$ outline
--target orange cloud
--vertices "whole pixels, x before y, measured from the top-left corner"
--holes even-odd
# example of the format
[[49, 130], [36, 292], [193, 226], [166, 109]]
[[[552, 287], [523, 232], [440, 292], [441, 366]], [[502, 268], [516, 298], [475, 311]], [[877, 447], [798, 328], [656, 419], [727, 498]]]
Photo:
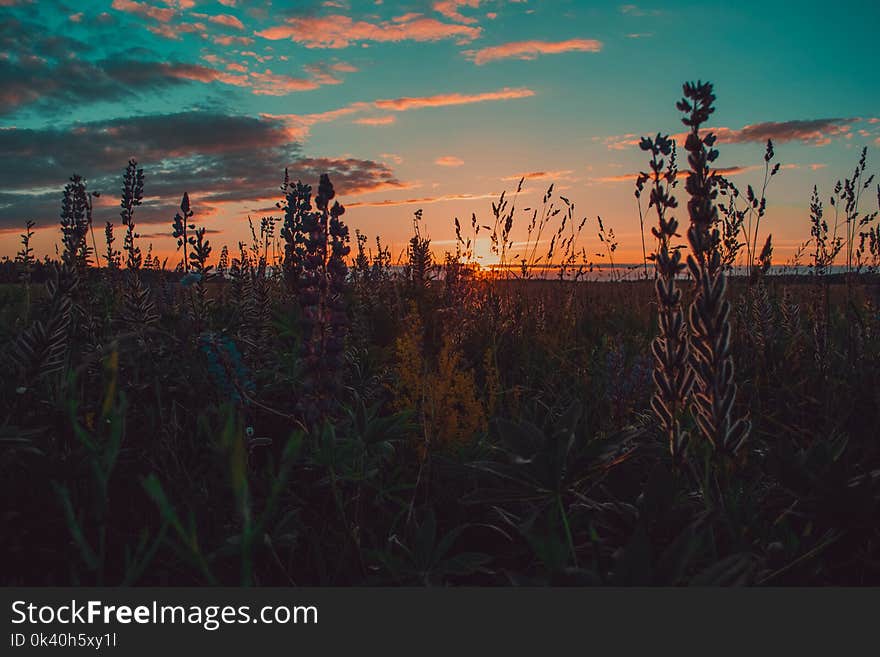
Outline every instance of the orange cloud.
[[244, 24], [237, 18], [228, 14], [217, 14], [213, 16], [210, 16], [206, 14], [192, 14], [200, 18], [204, 18], [218, 25], [223, 25], [226, 27], [231, 27], [237, 30], [244, 30]]
[[254, 95], [261, 95], [280, 96], [295, 92], [315, 90], [324, 84], [336, 84], [341, 81], [332, 78], [320, 80], [287, 76], [273, 73], [270, 69], [266, 69], [263, 73], [253, 72], [249, 74], [246, 86], [250, 86]]
[[[273, 73], [270, 68], [260, 72], [253, 71], [248, 73], [246, 68], [239, 64], [231, 63], [226, 66], [232, 73], [201, 65], [175, 64], [158, 64], [158, 68], [168, 77], [205, 83], [219, 82], [223, 84], [248, 88], [256, 95], [282, 96], [290, 93], [314, 90], [324, 85], [341, 83], [338, 79], [328, 76], [317, 78], [296, 77]], [[211, 63], [220, 63], [219, 59], [209, 55]]]
[[396, 121], [396, 115], [384, 115], [386, 116], [372, 117], [366, 117], [352, 121], [357, 124], [372, 126], [380, 126], [394, 124]]
[[518, 181], [522, 179], [529, 180], [561, 180], [568, 179], [573, 172], [572, 170], [559, 170], [555, 171], [539, 171], [524, 173], [502, 177], [501, 181]]
[[169, 22], [174, 18], [176, 11], [171, 8], [165, 8], [155, 7], [145, 2], [138, 2], [134, 0], [113, 0], [111, 7], [116, 10], [137, 15], [142, 17], [151, 18], [163, 22]]
[[358, 72], [359, 69], [355, 66], [349, 63], [343, 62], [335, 62], [329, 66], [330, 70], [338, 72], [347, 73], [353, 73]]
[[290, 114], [284, 115], [262, 114], [261, 117], [282, 121], [286, 127], [291, 141], [302, 141], [308, 136], [311, 126], [321, 123], [331, 122], [348, 115], [369, 109], [372, 106], [368, 103], [359, 102], [340, 108], [320, 113], [301, 115]]
[[481, 0], [438, 0], [433, 3], [432, 9], [445, 17], [456, 22], [468, 24], [473, 24], [477, 22], [475, 18], [464, 16], [459, 11], [461, 7], [478, 8]]
[[218, 45], [228, 46], [233, 44], [246, 45], [252, 44], [254, 40], [251, 37], [223, 35], [216, 35], [212, 37], [213, 42]]
[[156, 66], [169, 77], [206, 83], [217, 81], [227, 84], [239, 86], [246, 86], [246, 76], [233, 75], [212, 68], [196, 64], [192, 65], [184, 64], [172, 65], [163, 63]]
[[464, 160], [458, 157], [454, 156], [442, 156], [435, 159], [435, 164], [439, 166], [450, 167], [458, 167], [464, 165]]
[[416, 14], [408, 14], [397, 19], [372, 23], [365, 21], [356, 21], [349, 17], [341, 15], [321, 16], [307, 16], [291, 18], [281, 25], [271, 27], [256, 33], [260, 37], [271, 40], [290, 39], [309, 48], [345, 48], [355, 42], [389, 42], [412, 41], [422, 42], [455, 39], [459, 43], [467, 43], [479, 37], [482, 28], [463, 25], [446, 23]]
[[535, 40], [514, 42], [488, 47], [478, 50], [465, 51], [466, 56], [479, 66], [492, 61], [507, 59], [532, 60], [543, 54], [556, 54], [570, 52], [599, 52], [602, 48], [602, 42], [594, 39], [572, 39], [564, 41], [552, 42]]
[[[292, 139], [301, 140], [308, 136], [310, 127], [316, 124], [330, 122], [349, 115], [368, 111], [372, 109], [399, 112], [428, 107], [439, 107], [527, 97], [534, 96], [535, 92], [529, 89], [512, 89], [506, 88], [499, 91], [474, 94], [450, 93], [424, 97], [407, 97], [379, 100], [371, 102], [355, 102], [343, 107], [323, 112], [304, 115], [289, 114], [283, 115], [264, 114], [265, 117], [284, 121], [292, 135]], [[395, 121], [386, 117], [364, 117], [353, 122], [368, 125], [385, 125]]]
[[640, 141], [640, 137], [634, 133], [628, 133], [624, 135], [614, 136], [605, 138], [604, 143], [609, 150], [625, 150], [634, 147], [638, 147]]
[[147, 26], [147, 30], [158, 36], [173, 40], [180, 40], [182, 31], [180, 26], [175, 26], [165, 23], [158, 23], [160, 24]]
[[428, 204], [451, 201], [473, 200], [493, 198], [497, 198], [500, 195], [497, 193], [489, 194], [457, 194], [428, 197], [404, 199], [396, 200], [388, 199], [380, 201], [370, 201], [346, 203], [346, 208], [365, 207], [380, 207], [410, 205]]
[[382, 109], [397, 111], [405, 111], [428, 107], [436, 107], [476, 103], [490, 101], [516, 99], [534, 96], [536, 92], [527, 88], [505, 88], [498, 91], [473, 94], [450, 93], [424, 97], [403, 97], [395, 99], [378, 100], [374, 102], [375, 107]]
[[635, 173], [630, 174], [625, 174], [593, 178], [593, 182], [606, 183], [613, 183], [634, 181], [638, 178], [639, 174]]

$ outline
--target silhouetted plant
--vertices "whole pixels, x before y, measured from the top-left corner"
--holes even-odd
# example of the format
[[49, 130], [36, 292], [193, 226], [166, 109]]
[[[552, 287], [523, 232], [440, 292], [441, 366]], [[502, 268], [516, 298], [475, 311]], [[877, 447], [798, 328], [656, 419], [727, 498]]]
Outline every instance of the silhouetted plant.
[[861, 193], [870, 186], [874, 178], [873, 174], [865, 178], [867, 147], [863, 147], [859, 161], [851, 177], [844, 180], [842, 196], [846, 234], [845, 241], [846, 266], [848, 275], [859, 268], [861, 263], [862, 245], [857, 239], [864, 227], [871, 225], [878, 215], [877, 211], [869, 213], [863, 213], [860, 208]]
[[[764, 157], [764, 177], [760, 197], [755, 194], [751, 184], [747, 187], [746, 200], [749, 205], [748, 215], [747, 240], [751, 239], [751, 245], [749, 249], [750, 259], [749, 263], [750, 273], [765, 273], [769, 269], [770, 247], [771, 239], [769, 235], [760, 254], [757, 250], [757, 246], [759, 237], [760, 223], [766, 212], [766, 190], [770, 179], [780, 171], [780, 163], [775, 163], [771, 169], [770, 164], [775, 155], [772, 140], [768, 139]], [[752, 219], [754, 219], [754, 226], [752, 230]]]
[[91, 225], [92, 208], [91, 203], [92, 195], [86, 190], [86, 182], [81, 176], [74, 174], [64, 189], [62, 202], [61, 217], [62, 242], [63, 246], [62, 259], [67, 265], [79, 271], [84, 271], [90, 262], [92, 251], [87, 242], [88, 231]]
[[33, 229], [35, 222], [31, 220], [27, 220], [25, 226], [25, 232], [20, 235], [21, 248], [16, 255], [15, 260], [20, 269], [19, 275], [19, 279], [24, 286], [25, 292], [25, 306], [24, 321], [28, 322], [30, 317], [31, 297], [31, 291], [30, 284], [35, 262], [34, 253], [31, 243], [34, 233]]
[[182, 267], [185, 272], [189, 272], [190, 264], [187, 252], [187, 247], [190, 242], [189, 235], [189, 230], [195, 230], [195, 226], [189, 223], [194, 214], [191, 208], [188, 193], [184, 193], [180, 204], [180, 208], [173, 219], [172, 224], [172, 237], [177, 238], [177, 248], [183, 250], [183, 256]]
[[422, 209], [417, 209], [413, 217], [413, 234], [409, 241], [407, 249], [407, 260], [404, 266], [404, 275], [411, 284], [416, 294], [420, 294], [431, 279], [431, 271], [433, 264], [433, 257], [430, 246], [430, 239], [422, 236], [420, 226], [423, 216]]
[[687, 443], [687, 432], [681, 429], [680, 419], [693, 384], [694, 373], [690, 366], [686, 324], [681, 306], [681, 290], [677, 287], [676, 278], [685, 268], [679, 249], [672, 244], [677, 235], [678, 221], [667, 214], [679, 206], [672, 192], [677, 182], [677, 167], [675, 161], [675, 141], [669, 137], [658, 134], [655, 139], [643, 137], [640, 142], [640, 148], [651, 153], [650, 173], [641, 173], [637, 181], [637, 194], [648, 180], [652, 182], [648, 209], [654, 206], [659, 224], [650, 229], [657, 241], [657, 251], [651, 256], [657, 272], [655, 287], [658, 304], [658, 322], [659, 334], [652, 343], [655, 365], [653, 375], [656, 390], [650, 403], [659, 420], [671, 454], [677, 459], [682, 455]]
[[717, 177], [710, 172], [710, 164], [718, 158], [718, 151], [713, 148], [717, 137], [710, 132], [701, 137], [700, 129], [714, 111], [715, 97], [711, 83], [684, 84], [684, 98], [677, 103], [678, 109], [684, 113], [683, 123], [690, 129], [685, 142], [690, 170], [686, 184], [690, 224], [687, 235], [691, 250], [687, 263], [694, 282], [694, 299], [690, 307], [691, 355], [696, 381], [693, 398], [697, 425], [702, 436], [716, 449], [728, 454], [735, 454], [746, 440], [749, 430], [748, 420], [733, 415], [737, 387], [734, 381], [734, 366], [730, 348], [731, 326], [729, 319], [730, 303], [725, 299], [726, 281], [721, 258], [717, 208], [715, 202], [717, 195]]
[[291, 188], [288, 198], [288, 218], [285, 224], [285, 239], [289, 248], [290, 268], [298, 280], [298, 293], [302, 315], [303, 340], [302, 351], [305, 368], [305, 382], [306, 392], [303, 407], [307, 422], [312, 425], [329, 412], [340, 388], [344, 346], [348, 325], [345, 296], [348, 268], [345, 259], [350, 254], [348, 227], [340, 220], [345, 208], [337, 202], [330, 204], [336, 195], [328, 176], [324, 173], [320, 179], [313, 212], [311, 200], [311, 188], [299, 182]]
[[218, 274], [222, 277], [225, 277], [229, 270], [229, 253], [228, 246], [224, 244], [221, 251], [216, 269]]
[[120, 214], [126, 230], [122, 249], [126, 252], [126, 267], [131, 270], [138, 270], [142, 263], [141, 249], [134, 243], [138, 236], [135, 230], [134, 209], [142, 203], [144, 188], [144, 172], [142, 168], [137, 168], [136, 160], [130, 159], [123, 177], [123, 182]]
[[597, 234], [600, 241], [605, 247], [606, 254], [599, 253], [595, 254], [600, 257], [608, 256], [609, 262], [610, 278], [613, 280], [619, 280], [619, 272], [616, 271], [614, 263], [614, 254], [618, 247], [618, 243], [614, 233], [613, 228], [609, 227], [607, 231], [601, 217], [597, 217], [598, 225], [599, 229]]
[[206, 228], [192, 226], [195, 235], [190, 235], [189, 242], [192, 250], [189, 254], [190, 264], [190, 270], [183, 282], [186, 286], [187, 277], [192, 278], [192, 307], [193, 317], [197, 326], [197, 331], [200, 331], [207, 317], [209, 301], [207, 294], [207, 288], [206, 284], [210, 274], [211, 267], [208, 263], [212, 249], [209, 240], [205, 239]]
[[105, 234], [106, 252], [104, 258], [106, 266], [109, 270], [119, 270], [121, 263], [121, 254], [113, 245], [115, 241], [114, 232], [114, 227], [112, 223], [108, 221], [105, 225]]
[[[137, 162], [130, 158], [123, 176], [120, 206], [120, 216], [126, 231], [123, 243], [127, 271], [125, 277], [121, 320], [142, 334], [143, 328], [154, 324], [158, 319], [158, 313], [150, 290], [144, 283], [141, 277], [141, 268], [154, 269], [156, 264], [151, 257], [151, 244], [145, 261], [141, 251], [135, 240], [140, 236], [135, 232], [134, 209], [141, 205], [144, 192], [144, 170], [137, 167]], [[111, 248], [108, 240], [108, 251]]]
[[284, 257], [283, 264], [284, 272], [290, 286], [295, 289], [302, 275], [306, 254], [306, 242], [307, 236], [304, 230], [304, 218], [312, 211], [311, 198], [311, 188], [300, 181], [294, 184], [290, 183], [287, 169], [285, 169], [284, 180], [281, 190], [286, 194], [284, 202], [278, 206], [286, 212], [280, 233], [284, 243]]

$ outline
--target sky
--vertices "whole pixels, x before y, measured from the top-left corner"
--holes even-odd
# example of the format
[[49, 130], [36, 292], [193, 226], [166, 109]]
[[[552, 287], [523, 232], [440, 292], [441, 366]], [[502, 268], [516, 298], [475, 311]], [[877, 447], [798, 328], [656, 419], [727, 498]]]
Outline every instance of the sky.
[[[377, 234], [398, 253], [411, 234], [413, 212], [423, 209], [423, 228], [439, 253], [454, 246], [453, 218], [490, 220], [493, 200], [526, 177], [518, 198], [513, 237], [524, 237], [527, 209], [538, 206], [549, 183], [575, 204], [576, 218], [586, 217], [585, 249], [599, 253], [596, 217], [613, 228], [619, 242], [618, 261], [640, 262], [639, 216], [633, 192], [635, 175], [648, 167], [638, 136], [684, 131], [676, 105], [684, 80], [712, 80], [718, 100], [710, 125], [719, 135], [719, 162], [738, 186], [761, 185], [765, 139], [773, 138], [782, 169], [769, 188], [765, 229], [773, 234], [775, 261], [785, 261], [809, 235], [809, 198], [815, 184], [826, 201], [835, 182], [852, 172], [863, 146], [868, 146], [868, 171], [877, 171], [880, 158], [880, 93], [876, 65], [876, 28], [880, 21], [880, 4], [872, 2], [672, 1], [638, 3], [520, 0], [309, 1], [223, 0], [98, 0], [58, 1], [0, 0], [0, 256], [14, 256], [25, 219], [37, 222], [36, 255], [54, 254], [62, 187], [73, 172], [84, 176], [96, 192], [95, 224], [118, 223], [121, 176], [130, 156], [146, 170], [145, 202], [135, 214], [142, 245], [176, 261], [170, 225], [183, 192], [189, 192], [198, 225], [206, 226], [215, 249], [249, 239], [248, 219], [275, 213], [284, 167], [294, 179], [315, 185], [320, 174], [328, 172], [346, 209], [345, 220], [373, 240]], [[482, 239], [476, 251], [489, 262], [488, 244]]]

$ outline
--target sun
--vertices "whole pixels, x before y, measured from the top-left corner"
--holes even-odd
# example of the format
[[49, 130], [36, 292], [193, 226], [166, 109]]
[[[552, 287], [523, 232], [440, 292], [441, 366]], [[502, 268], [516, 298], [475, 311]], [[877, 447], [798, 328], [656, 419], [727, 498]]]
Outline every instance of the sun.
[[481, 269], [488, 270], [496, 267], [501, 264], [500, 255], [492, 251], [492, 244], [490, 239], [486, 238], [478, 238], [474, 244], [474, 258], [476, 263]]

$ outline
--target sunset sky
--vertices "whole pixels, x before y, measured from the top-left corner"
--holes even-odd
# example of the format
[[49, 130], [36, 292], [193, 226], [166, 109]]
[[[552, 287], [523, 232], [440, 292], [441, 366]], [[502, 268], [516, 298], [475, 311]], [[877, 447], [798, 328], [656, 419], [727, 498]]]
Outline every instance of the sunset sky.
[[642, 258], [632, 176], [648, 165], [636, 142], [639, 135], [683, 131], [675, 105], [684, 80], [708, 79], [715, 83], [719, 106], [710, 124], [720, 132], [720, 167], [735, 167], [737, 185], [760, 184], [765, 139], [773, 137], [782, 170], [770, 188], [766, 230], [773, 231], [777, 260], [785, 260], [809, 234], [807, 207], [814, 183], [826, 199], [835, 181], [850, 173], [863, 146], [868, 146], [868, 170], [877, 171], [880, 160], [880, 103], [876, 38], [880, 6], [872, 2], [645, 2], [637, 5], [601, 2], [518, 0], [315, 1], [208, 0], [39, 2], [0, 0], [0, 255], [13, 255], [25, 219], [37, 221], [36, 255], [54, 253], [61, 189], [71, 173], [80, 173], [102, 194], [95, 225], [118, 221], [121, 175], [130, 156], [146, 169], [146, 202], [135, 215], [143, 241], [174, 260], [170, 223], [183, 191], [191, 195], [197, 222], [210, 228], [212, 244], [233, 246], [249, 234], [245, 219], [271, 213], [284, 167], [311, 184], [326, 170], [337, 187], [350, 226], [401, 248], [410, 234], [412, 213], [420, 207], [438, 253], [452, 246], [453, 218], [490, 217], [490, 200], [526, 176], [520, 209], [535, 205], [551, 181], [576, 204], [576, 215], [589, 217], [586, 248], [596, 251], [596, 215], [616, 230], [623, 262]]

